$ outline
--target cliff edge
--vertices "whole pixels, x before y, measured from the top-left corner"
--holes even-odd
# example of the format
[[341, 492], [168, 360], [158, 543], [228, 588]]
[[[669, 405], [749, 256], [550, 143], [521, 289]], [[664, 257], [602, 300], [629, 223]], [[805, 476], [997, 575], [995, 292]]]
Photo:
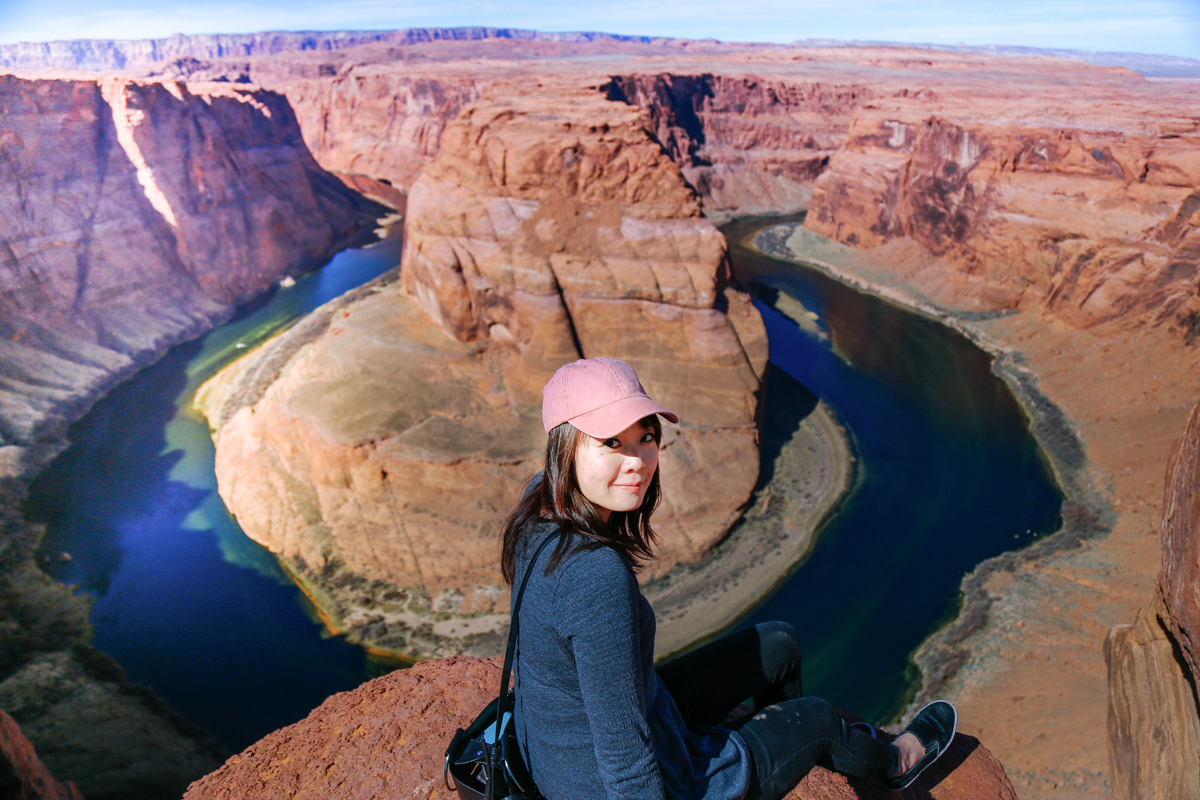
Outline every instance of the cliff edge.
[[1200, 796], [1200, 710], [1196, 691], [1200, 675], [1200, 404], [1196, 407], [1168, 462], [1161, 527], [1162, 565], [1153, 599], [1141, 609], [1134, 623], [1113, 627], [1105, 641], [1105, 657], [1108, 667], [1108, 743], [1113, 775], [1114, 796], [1123, 800], [1154, 800]]
[[[190, 786], [183, 800], [228, 800], [245, 797], [318, 797], [330, 800], [379, 797], [456, 799], [443, 782], [444, 751], [457, 728], [466, 728], [485, 705], [495, 699], [501, 672], [498, 660], [458, 657], [428, 662], [371, 681], [350, 692], [334, 695], [304, 720], [273, 733], [227, 761], [223, 767]], [[872, 781], [850, 779], [817, 766], [787, 798], [791, 800], [880, 800], [887, 798], [954, 800], [1017, 800], [1000, 764], [974, 737], [958, 734], [943, 758], [903, 793], [891, 793]]]

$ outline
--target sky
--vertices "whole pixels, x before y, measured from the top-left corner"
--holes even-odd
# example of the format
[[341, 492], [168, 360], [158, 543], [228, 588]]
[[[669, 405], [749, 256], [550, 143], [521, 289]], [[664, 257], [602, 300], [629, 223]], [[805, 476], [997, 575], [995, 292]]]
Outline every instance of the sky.
[[594, 31], [730, 41], [788, 42], [809, 38], [976, 45], [999, 44], [1050, 48], [1166, 54], [1200, 59], [1200, 0], [754, 0], [608, 0], [602, 3], [573, 0], [337, 0], [213, 0], [207, 3], [137, 0], [0, 0], [0, 44], [82, 38], [121, 39], [156, 38], [178, 33], [232, 33], [271, 30], [357, 30], [478, 25], [557, 31]]

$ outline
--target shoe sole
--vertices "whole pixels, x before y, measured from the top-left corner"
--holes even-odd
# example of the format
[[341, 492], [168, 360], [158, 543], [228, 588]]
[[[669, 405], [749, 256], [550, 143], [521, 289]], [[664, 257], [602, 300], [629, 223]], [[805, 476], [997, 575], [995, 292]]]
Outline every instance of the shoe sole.
[[[901, 776], [885, 779], [881, 782], [891, 791], [901, 791], [911, 785], [924, 771], [941, 757], [945, 752], [936, 741], [926, 746], [926, 753], [914, 766]], [[954, 714], [950, 737], [947, 742], [946, 749], [950, 747], [957, 733], [957, 722], [958, 716], [956, 707], [949, 703]], [[933, 754], [933, 758], [929, 758], [931, 746], [936, 747], [937, 752]], [[931, 703], [919, 711], [918, 715], [931, 705]]]

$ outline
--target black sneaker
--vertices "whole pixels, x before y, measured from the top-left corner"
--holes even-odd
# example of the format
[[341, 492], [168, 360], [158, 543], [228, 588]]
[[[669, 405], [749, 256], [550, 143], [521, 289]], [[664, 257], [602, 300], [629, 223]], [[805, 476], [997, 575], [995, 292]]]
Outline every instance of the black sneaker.
[[894, 791], [899, 791], [908, 787], [922, 772], [942, 755], [949, 746], [955, 734], [957, 722], [957, 712], [951, 703], [939, 699], [925, 706], [908, 725], [904, 732], [914, 734], [925, 749], [925, 754], [916, 764], [905, 773], [881, 780], [884, 786]]

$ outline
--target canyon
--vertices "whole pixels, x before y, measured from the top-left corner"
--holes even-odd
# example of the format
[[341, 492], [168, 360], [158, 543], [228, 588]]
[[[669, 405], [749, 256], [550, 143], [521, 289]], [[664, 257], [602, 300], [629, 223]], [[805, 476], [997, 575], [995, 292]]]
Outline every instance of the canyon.
[[[318, 50], [174, 55], [120, 68], [160, 75], [143, 84], [130, 76], [52, 83], [82, 108], [140, 109], [139, 103], [190, 104], [200, 91], [212, 91], [208, 108], [295, 121], [290, 151], [345, 209], [320, 208], [321, 219], [349, 219], [366, 208], [315, 164], [405, 208], [406, 258], [400, 272], [294, 329], [225, 372], [202, 400], [217, 434], [221, 491], [251, 535], [269, 544], [317, 596], [335, 586], [358, 596], [405, 586], [369, 547], [393, 508], [419, 519], [426, 548], [450, 530], [471, 532], [423, 579], [428, 609], [493, 625], [465, 631], [482, 648], [495, 645], [497, 592], [483, 575], [487, 533], [537, 458], [536, 388], [556, 363], [610, 348], [627, 351], [654, 394], [694, 423], [667, 444], [663, 462], [699, 481], [710, 463], [737, 465], [695, 508], [673, 494], [660, 571], [703, 557], [740, 513], [759, 475], [754, 419], [767, 350], [757, 313], [729, 282], [718, 222], [740, 215], [808, 212], [785, 249], [849, 282], [941, 319], [997, 355], [996, 370], [1021, 398], [1065, 494], [1063, 531], [1029, 548], [982, 565], [964, 580], [963, 612], [915, 654], [924, 680], [917, 699], [936, 692], [958, 703], [963, 732], [988, 743], [1022, 797], [1130, 797], [1154, 754], [1130, 755], [1130, 742], [1157, 723], [1136, 710], [1158, 707], [1131, 687], [1109, 716], [1105, 637], [1118, 624], [1107, 650], [1117, 688], [1139, 685], [1122, 664], [1152, 663], [1175, 707], [1186, 711], [1187, 692], [1162, 643], [1195, 635], [1180, 595], [1190, 572], [1165, 564], [1153, 610], [1145, 611], [1163, 551], [1156, 536], [1167, 456], [1197, 399], [1199, 125], [1196, 85], [1056, 59], [999, 57], [898, 47], [742, 47], [709, 43], [416, 37]], [[108, 368], [131, 336], [99, 300], [115, 293], [80, 294], [77, 263], [59, 291], [98, 311], [67, 346], [48, 332], [78, 324], [36, 317], [14, 299], [12, 332], [37, 331], [28, 363], [57, 364], [40, 354], [87, 353], [89, 392], [102, 391], [126, 366]], [[228, 311], [230, 297], [195, 272], [204, 241], [175, 235], [170, 275], [156, 294], [185, 309], [138, 354], [198, 331]], [[183, 214], [165, 170], [127, 155], [120, 168], [140, 235], [172, 227], [165, 210]], [[11, 463], [28, 464], [34, 441], [52, 441], [78, 409], [14, 384]], [[352, 224], [251, 237], [257, 242], [304, 241], [303, 231], [332, 230], [326, 239], [287, 250], [316, 257]], [[231, 271], [230, 285], [258, 292], [304, 259], [270, 272]], [[415, 574], [425, 560], [399, 544], [383, 557]], [[34, 97], [36, 74], [3, 78], [16, 96]], [[1179, 510], [1168, 524], [1173, 543], [1196, 522]], [[147, 128], [130, 123], [138, 152], [154, 152]], [[107, 152], [129, 153], [115, 122]], [[430, 498], [445, 498], [453, 519], [432, 513]], [[165, 120], [160, 148], [182, 136]], [[1102, 730], [1115, 731], [1112, 761]], [[396, 398], [396, 380], [416, 390]]]
[[67, 427], [101, 395], [179, 342], [201, 335], [283, 278], [315, 266], [356, 236], [372, 236], [372, 222], [389, 211], [365, 199], [318, 166], [306, 149], [287, 100], [274, 92], [218, 84], [208, 88], [110, 77], [29, 80], [0, 75], [0, 105], [4, 112], [1, 252], [0, 341], [0, 481], [4, 494], [0, 582], [5, 628], [0, 687], [4, 707], [34, 742], [51, 772], [73, 776], [88, 798], [170, 796], [220, 761], [221, 748], [208, 735], [189, 727], [152, 694], [127, 682], [115, 662], [90, 647], [89, 599], [45, 578], [35, 555], [43, 530], [21, 519], [29, 479], [67, 446]]

